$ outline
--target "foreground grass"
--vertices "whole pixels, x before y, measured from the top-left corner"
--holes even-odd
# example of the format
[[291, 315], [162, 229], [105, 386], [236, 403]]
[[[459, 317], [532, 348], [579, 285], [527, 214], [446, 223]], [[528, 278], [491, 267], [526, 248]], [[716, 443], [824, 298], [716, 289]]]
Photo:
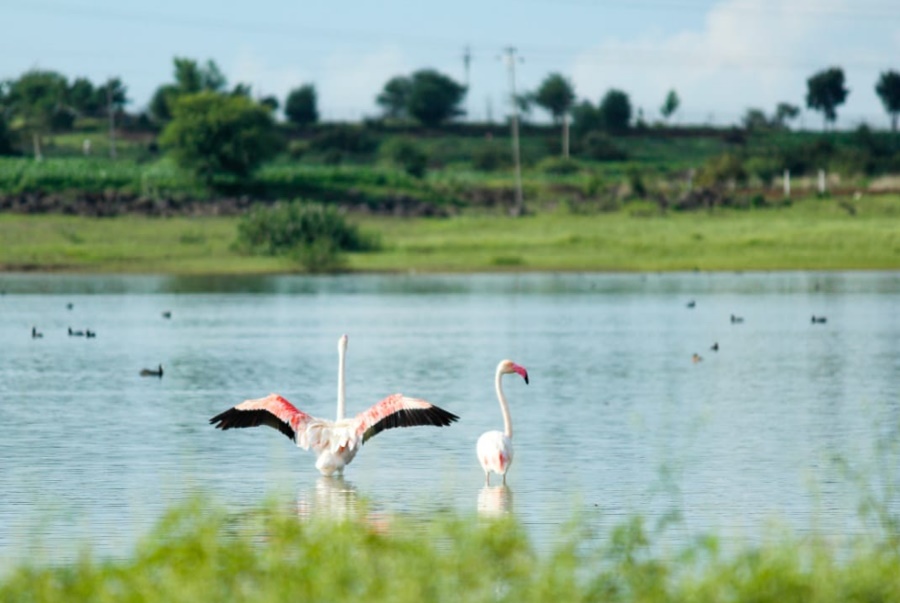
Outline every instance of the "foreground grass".
[[655, 601], [784, 602], [900, 601], [900, 556], [894, 539], [870, 539], [837, 548], [814, 536], [800, 540], [787, 536], [725, 552], [715, 538], [707, 538], [669, 553], [660, 553], [640, 520], [629, 520], [604, 535], [593, 534], [577, 521], [570, 528], [568, 537], [551, 552], [536, 554], [522, 526], [512, 519], [484, 520], [447, 516], [424, 522], [385, 517], [374, 523], [364, 517], [346, 521], [319, 519], [304, 524], [295, 517], [268, 508], [250, 519], [237, 519], [200, 501], [169, 513], [126, 559], [97, 560], [87, 551], [74, 563], [51, 566], [33, 562], [10, 570], [0, 581], [0, 600], [40, 602], [75, 601], [163, 601], [196, 603], [203, 601], [433, 601], [588, 601], [623, 602]]
[[[650, 205], [630, 204], [618, 212], [578, 215], [562, 210], [513, 219], [502, 216], [467, 215], [446, 219], [407, 219], [359, 216], [353, 219], [366, 231], [378, 233], [383, 244], [380, 251], [347, 255], [345, 268], [355, 271], [477, 271], [522, 270], [620, 271], [848, 269], [895, 269], [900, 267], [900, 197], [880, 196], [853, 201], [834, 199], [807, 199], [782, 208], [658, 214]], [[194, 274], [242, 274], [291, 272], [299, 269], [287, 259], [241, 255], [232, 247], [237, 231], [238, 218], [151, 218], [129, 217], [96, 219], [51, 215], [38, 216], [0, 215], [0, 269], [22, 270]]]

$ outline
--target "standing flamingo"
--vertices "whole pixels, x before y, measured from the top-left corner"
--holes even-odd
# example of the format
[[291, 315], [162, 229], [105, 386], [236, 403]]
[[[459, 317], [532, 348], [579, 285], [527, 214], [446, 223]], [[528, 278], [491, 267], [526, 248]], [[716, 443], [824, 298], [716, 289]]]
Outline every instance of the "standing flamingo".
[[264, 398], [247, 400], [210, 419], [210, 423], [223, 430], [264, 425], [276, 428], [305, 450], [312, 449], [317, 456], [316, 467], [323, 475], [342, 474], [344, 467], [352, 461], [362, 444], [385, 429], [423, 425], [448, 426], [459, 417], [422, 399], [407, 397], [399, 393], [388, 396], [365, 411], [352, 418], [345, 418], [345, 360], [348, 338], [344, 334], [338, 341], [339, 358], [337, 416], [335, 421], [315, 418], [299, 410], [284, 398], [274, 393]]
[[494, 430], [486, 432], [479, 437], [476, 448], [478, 458], [485, 473], [485, 484], [490, 486], [490, 473], [492, 472], [502, 476], [503, 484], [505, 484], [506, 473], [513, 459], [512, 432], [511, 420], [507, 402], [502, 388], [501, 379], [503, 374], [517, 373], [523, 377], [527, 385], [529, 381], [528, 374], [525, 368], [516, 364], [510, 360], [502, 360], [497, 366], [495, 378], [495, 387], [504, 422], [504, 432]]

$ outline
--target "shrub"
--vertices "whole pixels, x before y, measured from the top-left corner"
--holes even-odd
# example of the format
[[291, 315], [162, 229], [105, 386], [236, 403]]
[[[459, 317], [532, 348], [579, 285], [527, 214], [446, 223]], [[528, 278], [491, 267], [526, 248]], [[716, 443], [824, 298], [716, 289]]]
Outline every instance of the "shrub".
[[743, 160], [738, 156], [731, 153], [725, 153], [718, 156], [710, 158], [701, 168], [697, 177], [697, 183], [702, 186], [719, 186], [730, 182], [741, 183], [745, 182], [747, 178], [747, 173], [744, 166]]
[[473, 168], [480, 171], [494, 171], [506, 167], [511, 163], [510, 158], [510, 152], [505, 146], [501, 147], [493, 143], [487, 143], [477, 147], [473, 154], [471, 159]]
[[427, 155], [413, 141], [403, 138], [391, 138], [382, 145], [380, 151], [382, 156], [391, 162], [398, 165], [408, 174], [416, 178], [422, 178], [425, 173], [427, 165]]
[[603, 133], [594, 131], [589, 133], [582, 139], [580, 153], [589, 158], [600, 161], [619, 161], [627, 159], [627, 153], [615, 144], [611, 137]]
[[570, 175], [578, 172], [582, 169], [580, 165], [575, 159], [560, 157], [547, 157], [539, 162], [537, 169], [543, 173], [555, 175]]
[[237, 247], [249, 253], [276, 256], [286, 255], [294, 259], [310, 272], [320, 272], [333, 271], [341, 265], [340, 252], [345, 251], [365, 251], [377, 248], [377, 241], [373, 238], [362, 234], [355, 225], [349, 224], [343, 215], [336, 207], [296, 200], [289, 203], [278, 203], [269, 207], [256, 206], [239, 221]]
[[360, 155], [374, 152], [378, 146], [378, 140], [363, 128], [350, 126], [342, 126], [321, 131], [309, 143], [310, 150], [321, 153], [327, 153], [333, 151], [341, 153]]
[[770, 182], [773, 178], [782, 174], [783, 170], [782, 164], [778, 158], [763, 156], [756, 156], [748, 159], [745, 163], [745, 169], [748, 175], [756, 177], [765, 182]]

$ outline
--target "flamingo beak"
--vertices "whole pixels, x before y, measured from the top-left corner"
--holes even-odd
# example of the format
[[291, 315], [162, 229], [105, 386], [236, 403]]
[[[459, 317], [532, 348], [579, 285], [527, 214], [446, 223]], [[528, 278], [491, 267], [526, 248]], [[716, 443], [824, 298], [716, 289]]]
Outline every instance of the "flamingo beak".
[[517, 373], [522, 376], [526, 384], [529, 384], [529, 379], [527, 371], [525, 368], [518, 365], [513, 365], [513, 371]]

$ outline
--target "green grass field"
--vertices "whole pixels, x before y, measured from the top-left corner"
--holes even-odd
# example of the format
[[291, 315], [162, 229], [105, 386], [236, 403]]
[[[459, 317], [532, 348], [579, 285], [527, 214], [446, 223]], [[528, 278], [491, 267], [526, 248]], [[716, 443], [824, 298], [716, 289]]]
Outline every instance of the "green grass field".
[[[347, 255], [345, 265], [350, 271], [502, 271], [515, 270], [611, 271], [900, 269], [900, 199], [895, 196], [868, 196], [853, 202], [843, 199], [808, 199], [780, 208], [661, 214], [648, 204], [629, 204], [617, 212], [580, 215], [562, 209], [517, 218], [471, 213], [444, 219], [350, 216], [365, 231], [379, 234], [382, 244], [380, 251]], [[99, 272], [199, 274], [277, 273], [301, 270], [285, 258], [244, 256], [233, 249], [239, 219], [231, 217], [179, 218], [126, 217], [95, 219], [56, 215], [29, 216], [0, 214], [0, 266], [5, 270], [41, 270]]]
[[536, 552], [522, 525], [511, 519], [492, 520], [448, 515], [427, 520], [367, 514], [345, 521], [318, 519], [307, 522], [270, 508], [236, 518], [203, 500], [168, 513], [127, 558], [111, 560], [92, 557], [89, 547], [75, 562], [63, 564], [24, 563], [0, 576], [0, 601], [34, 602], [87, 601], [198, 603], [208, 601], [261, 602], [301, 601], [480, 602], [600, 601], [610, 603], [699, 601], [773, 603], [792, 601], [814, 603], [891, 602], [900, 600], [900, 557], [895, 533], [839, 540], [808, 534], [800, 538], [778, 531], [749, 543], [722, 542], [710, 535], [675, 548], [658, 546], [653, 533], [638, 519], [627, 520], [602, 534], [583, 521], [574, 521], [559, 534], [560, 543], [551, 551]]

